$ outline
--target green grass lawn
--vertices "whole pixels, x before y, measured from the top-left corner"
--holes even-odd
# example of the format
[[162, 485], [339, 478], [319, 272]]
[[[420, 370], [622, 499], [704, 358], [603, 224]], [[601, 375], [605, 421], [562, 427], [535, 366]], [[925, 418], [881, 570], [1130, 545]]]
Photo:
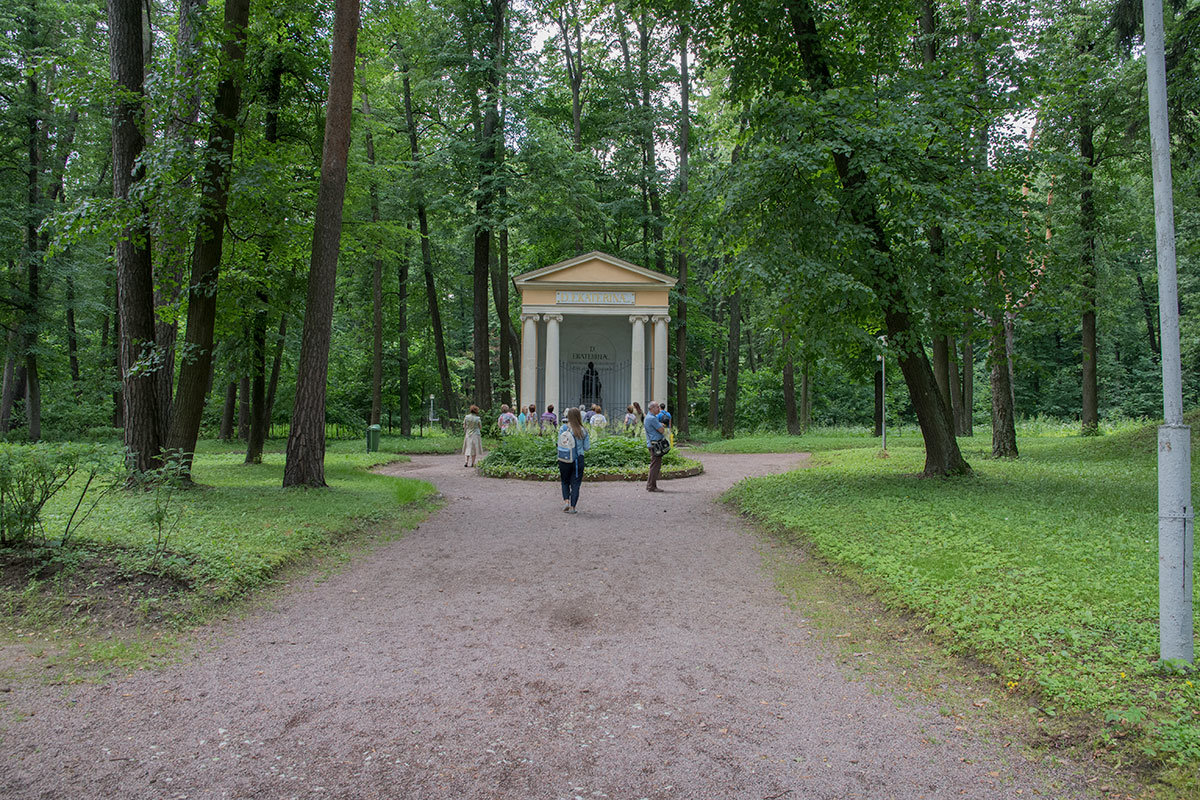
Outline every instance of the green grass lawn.
[[[800, 436], [791, 436], [785, 433], [758, 433], [727, 439], [718, 439], [694, 446], [698, 452], [721, 453], [776, 453], [818, 451], [860, 448], [878, 448], [879, 440], [866, 434], [864, 429], [838, 428], [814, 428]], [[900, 437], [889, 431], [889, 442], [902, 440], [920, 445], [920, 438], [910, 431], [906, 436]]]
[[[1021, 459], [1012, 462], [989, 459], [990, 441], [983, 435], [959, 441], [976, 475], [952, 480], [919, 479], [924, 454], [919, 436], [889, 437], [890, 458], [880, 458], [878, 438], [818, 433], [805, 437], [765, 437], [748, 443], [757, 453], [768, 449], [772, 438], [786, 438], [815, 453], [812, 469], [746, 480], [726, 496], [787, 539], [803, 543], [899, 604], [924, 614], [958, 651], [974, 653], [995, 667], [997, 684], [1012, 692], [1027, 692], [1041, 715], [1088, 711], [1104, 722], [1100, 738], [1139, 735], [1144, 754], [1172, 763], [1200, 764], [1200, 676], [1165, 675], [1156, 664], [1158, 649], [1157, 536], [1155, 438], [1153, 426], [1089, 438], [1052, 433], [1020, 436]], [[711, 446], [737, 449], [737, 439]]]
[[[327, 489], [281, 489], [284, 464], [281, 442], [269, 448], [261, 465], [245, 465], [240, 447], [218, 442], [203, 442], [192, 470], [197, 487], [173, 492], [163, 514], [166, 542], [157, 543], [158, 531], [152, 517], [163, 509], [164, 494], [123, 489], [108, 494], [77, 534], [73, 549], [50, 557], [68, 561], [81, 551], [88, 560], [108, 559], [134, 582], [146, 576], [169, 577], [182, 589], [185, 611], [241, 595], [271, 580], [286, 565], [320, 554], [350, 533], [371, 525], [390, 532], [410, 528], [426, 516], [429, 507], [421, 502], [434, 494], [434, 486], [424, 481], [373, 474], [369, 467], [403, 458], [389, 452], [366, 454], [361, 443], [331, 442], [325, 462]], [[45, 527], [50, 537], [60, 530], [78, 495], [67, 488], [44, 509]]]

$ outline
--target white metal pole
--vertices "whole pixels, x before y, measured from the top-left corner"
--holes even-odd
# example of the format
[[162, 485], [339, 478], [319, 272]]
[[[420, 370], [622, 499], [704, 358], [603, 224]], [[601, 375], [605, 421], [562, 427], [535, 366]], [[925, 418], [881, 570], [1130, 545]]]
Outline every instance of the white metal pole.
[[1158, 434], [1160, 659], [1194, 661], [1193, 616], [1193, 538], [1194, 512], [1191, 494], [1191, 451], [1190, 428], [1183, 423], [1177, 281], [1164, 52], [1164, 32], [1161, 0], [1143, 0], [1156, 236], [1163, 380], [1164, 422]]

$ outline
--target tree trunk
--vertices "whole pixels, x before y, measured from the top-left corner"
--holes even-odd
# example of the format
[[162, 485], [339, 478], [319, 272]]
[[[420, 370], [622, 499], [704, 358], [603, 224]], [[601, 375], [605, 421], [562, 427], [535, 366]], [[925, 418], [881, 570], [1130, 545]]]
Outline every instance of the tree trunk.
[[[382, 248], [376, 245], [373, 249], [372, 264], [372, 378], [370, 392], [370, 408], [368, 425], [380, 424], [382, 415], [383, 341], [383, 261], [379, 254]], [[375, 177], [376, 162], [373, 135], [370, 126], [371, 109], [365, 84], [361, 87], [363, 116], [367, 121], [364, 134], [364, 141], [368, 164], [371, 169], [368, 193], [373, 234], [378, 235], [381, 217], [378, 186]]]
[[185, 339], [188, 356], [181, 364], [166, 444], [168, 450], [181, 456], [181, 469], [189, 477], [212, 371], [212, 354], [215, 325], [219, 267], [222, 255], [236, 124], [240, 106], [242, 65], [244, 60], [250, 0], [225, 0], [224, 39], [219, 68], [220, 76], [204, 163], [199, 217], [193, 249]]
[[[371, 399], [368, 424], [373, 425], [380, 424], [382, 416], [383, 347], [383, 260], [376, 255], [372, 260], [372, 366]], [[378, 213], [377, 206], [374, 213]]]
[[232, 381], [227, 384], [220, 425], [219, 440], [228, 441], [233, 440], [234, 430], [234, 423], [237, 405], [238, 381]]
[[295, 400], [288, 440], [283, 486], [324, 487], [324, 474], [326, 386], [334, 299], [350, 136], [357, 35], [360, 19], [359, 0], [337, 0], [335, 7], [331, 66], [320, 183], [315, 216], [314, 233]]
[[655, 111], [651, 98], [652, 85], [649, 70], [652, 25], [647, 11], [643, 9], [636, 23], [639, 35], [639, 62], [641, 93], [643, 168], [643, 176], [651, 212], [650, 229], [654, 247], [655, 271], [665, 272], [665, 255], [663, 245], [663, 235], [664, 221], [658, 184], [654, 115]]
[[73, 391], [77, 400], [81, 399], [81, 377], [78, 354], [79, 347], [75, 311], [76, 301], [74, 280], [73, 276], [68, 275], [66, 279], [66, 319], [69, 369], [73, 386]]
[[989, 352], [992, 402], [992, 455], [996, 458], [1018, 458], [1018, 453], [1015, 428], [1015, 417], [1009, 376], [1007, 348], [1004, 319], [994, 318], [990, 321], [991, 333]]
[[[511, 330], [510, 313], [508, 308], [507, 277], [507, 258], [501, 259], [502, 246], [496, 241], [492, 241], [490, 259], [492, 297], [498, 319], [500, 386], [500, 401], [505, 404], [512, 404], [512, 378], [510, 356], [512, 349], [517, 346], [514, 337], [510, 336]], [[507, 231], [500, 231], [506, 235]]]
[[489, 0], [485, 7], [491, 27], [491, 37], [484, 75], [486, 98], [480, 134], [480, 174], [478, 186], [474, 240], [473, 287], [473, 324], [474, 396], [476, 404], [483, 408], [492, 407], [492, 395], [488, 315], [489, 295], [490, 252], [495, 209], [498, 146], [503, 136], [499, 114], [500, 71], [506, 20], [507, 0]]
[[238, 382], [238, 418], [237, 434], [239, 441], [248, 441], [250, 426], [250, 380], [248, 376], [242, 376]]
[[[947, 424], [952, 435], [958, 431], [961, 415], [961, 396], [959, 392], [956, 369], [953, 357], [954, 343], [951, 337], [944, 333], [935, 333], [932, 346], [934, 378], [941, 393], [944, 407], [949, 415]], [[922, 62], [931, 79], [937, 80], [945, 76], [934, 71], [938, 48], [938, 35], [934, 0], [923, 0], [919, 21], [921, 40]], [[946, 301], [939, 285], [945, 266], [945, 244], [943, 230], [940, 224], [930, 226], [928, 233], [929, 252], [933, 263], [935, 289], [934, 293], [935, 315], [945, 314]]]
[[[113, 408], [113, 427], [125, 429], [125, 410], [123, 373], [121, 369], [121, 330], [119, 285], [116, 281], [117, 276], [114, 275], [113, 313], [113, 341], [110, 356], [109, 364], [111, 371], [110, 376], [116, 384], [112, 394]], [[161, 450], [161, 438], [158, 446]], [[117, 252], [114, 247], [114, 257]]]
[[[411, 436], [412, 427], [409, 379], [409, 339], [407, 331], [407, 318], [408, 286], [410, 263], [410, 236], [405, 238], [403, 256], [399, 261], [398, 276], [398, 298], [397, 327], [399, 343], [397, 370], [397, 391], [399, 396], [401, 417], [401, 436]], [[405, 225], [411, 235], [412, 225], [411, 220]]]
[[[573, 26], [568, 26], [567, 15], [560, 10], [556, 18], [563, 41], [563, 53], [571, 95], [572, 111], [572, 139], [574, 152], [578, 154], [582, 150], [581, 127], [581, 87], [583, 74], [582, 43], [580, 11], [576, 3], [571, 3], [568, 12], [573, 21]], [[573, 199], [575, 218], [575, 252], [580, 255], [583, 251], [582, 238], [582, 213], [580, 197], [577, 193]]]
[[[65, 316], [68, 352], [68, 364], [72, 382], [72, 392], [77, 402], [82, 398], [81, 378], [78, 354], [78, 332], [76, 320], [76, 302], [74, 274], [73, 270], [67, 270], [65, 278], [66, 297]], [[51, 168], [51, 183], [48, 200], [52, 203], [65, 202], [64, 191], [64, 175], [73, 146], [79, 114], [78, 110], [73, 110], [68, 117], [58, 148], [60, 155], [55, 159]], [[50, 235], [48, 231], [41, 234], [42, 250], [47, 251]], [[107, 170], [107, 164], [101, 171], [102, 179]]]
[[28, 437], [30, 442], [36, 442], [40, 440], [41, 432], [41, 399], [40, 380], [38, 374], [36, 356], [31, 352], [27, 355], [26, 378], [26, 410], [28, 425]]
[[1146, 290], [1140, 270], [1135, 262], [1133, 266], [1134, 273], [1138, 287], [1140, 301], [1144, 312], [1151, 358], [1155, 364], [1159, 364], [1160, 352], [1160, 347], [1157, 339], [1155, 322], [1157, 314]]
[[[153, 372], [136, 366], [151, 360], [155, 343], [152, 263], [147, 231], [141, 226], [128, 229], [115, 245], [117, 322], [119, 326], [118, 371], [123, 387], [121, 408], [128, 467], [138, 473], [159, 467], [162, 439]], [[144, 143], [142, 134], [144, 69], [142, 45], [142, 13], [140, 0], [108, 0], [107, 11], [109, 34], [111, 79], [123, 92], [114, 114], [112, 139], [113, 153], [113, 197], [128, 203], [132, 185], [143, 177], [144, 169], [139, 163]]]
[[874, 378], [874, 436], [878, 437], [882, 436], [885, 422], [884, 415], [884, 400], [885, 394], [884, 375], [884, 371], [882, 362], [877, 360], [877, 367]]
[[958, 433], [965, 436], [973, 436], [974, 370], [973, 329], [972, 322], [968, 319], [962, 346], [962, 389], [963, 407], [962, 426]]
[[811, 359], [805, 358], [803, 362], [801, 381], [800, 416], [800, 425], [801, 433], [807, 432], [811, 425], [812, 417], [812, 388]]
[[1016, 401], [1015, 396], [1015, 373], [1014, 352], [1015, 314], [1009, 310], [1004, 316], [1004, 326], [1006, 350], [1006, 356], [1009, 385], [1010, 402], [1015, 414]]
[[[921, 429], [926, 451], [925, 476], [936, 476], [970, 473], [970, 467], [962, 456], [955, 438], [949, 411], [943, 402], [918, 333], [913, 324], [908, 302], [891, 271], [884, 266], [894, 262], [889, 240], [879, 216], [875, 198], [867, 191], [867, 177], [849, 149], [835, 149], [833, 158], [835, 169], [844, 192], [843, 200], [850, 219], [870, 233], [872, 249], [879, 264], [868, 278], [883, 310], [886, 334], [899, 353], [899, 364]], [[786, 0], [785, 4], [809, 85], [815, 93], [824, 93], [835, 87], [811, 0]]]
[[947, 409], [951, 409], [951, 393], [949, 381], [949, 354], [950, 344], [949, 337], [940, 333], [933, 336], [931, 349], [932, 359], [932, 368], [935, 380], [944, 405]]
[[511, 405], [519, 397], [520, 353], [520, 338], [512, 324], [509, 289], [510, 284], [509, 255], [509, 241], [507, 228], [502, 228], [499, 234], [499, 257], [498, 266], [499, 272], [495, 283], [499, 290], [500, 297], [497, 310], [502, 337], [505, 342], [505, 350], [510, 360], [509, 366], [502, 370], [502, 379], [507, 375], [511, 376], [505, 386], [501, 401]]
[[950, 414], [943, 402], [923, 347], [918, 346], [916, 333], [906, 311], [893, 299], [885, 313], [885, 321], [890, 341], [896, 342], [908, 339], [914, 342], [913, 348], [900, 351], [898, 359], [900, 368], [910, 395], [910, 400], [918, 418], [926, 450], [925, 476], [938, 476], [966, 473], [970, 471], [959, 450], [954, 434]]
[[[39, 441], [41, 429], [41, 397], [37, 349], [40, 325], [40, 268], [43, 255], [39, 244], [38, 231], [41, 215], [40, 181], [42, 146], [39, 89], [36, 74], [30, 68], [26, 82], [29, 91], [27, 116], [28, 150], [26, 230], [26, 250], [25, 254], [27, 282], [26, 311], [24, 326], [26, 375], [26, 411], [29, 441]], [[36, 4], [27, 19], [30, 44], [34, 47], [39, 46]]]
[[1081, 175], [1080, 222], [1082, 241], [1081, 262], [1083, 314], [1082, 319], [1082, 434], [1091, 435], [1098, 432], [1098, 397], [1097, 364], [1095, 241], [1097, 223], [1093, 195], [1093, 175], [1095, 163], [1093, 136], [1094, 128], [1089, 115], [1085, 113], [1080, 128]]
[[14, 377], [16, 358], [16, 351], [19, 340], [15, 330], [10, 330], [7, 340], [5, 364], [4, 368], [2, 388], [0, 388], [0, 433], [8, 433], [10, 426], [12, 408], [15, 396], [14, 385]]
[[794, 375], [794, 360], [789, 353], [785, 358], [782, 379], [785, 408], [785, 415], [787, 428], [789, 435], [796, 436], [801, 434], [800, 417], [797, 406]]
[[721, 424], [722, 438], [732, 438], [734, 434], [735, 414], [738, 392], [738, 373], [740, 366], [739, 348], [740, 342], [740, 316], [741, 290], [739, 286], [730, 299], [729, 312], [729, 333], [726, 357], [726, 379], [725, 394]]
[[265, 292], [260, 292], [257, 297], [259, 305], [252, 324], [251, 351], [250, 404], [249, 425], [245, 463], [250, 464], [261, 464], [266, 435], [266, 405], [266, 333], [268, 309], [268, 299]]
[[[15, 363], [14, 377], [0, 405], [0, 431], [7, 433], [12, 429], [12, 415], [18, 399], [24, 399], [26, 392], [26, 363], [24, 357], [20, 353], [14, 352], [13, 356]], [[17, 336], [16, 342], [21, 343], [21, 337]]]
[[[708, 421], [709, 430], [715, 431], [719, 429], [721, 412], [720, 399], [721, 358], [724, 348], [719, 340], [714, 338], [710, 362], [710, 375]], [[714, 298], [713, 309], [711, 316], [714, 323], [714, 328], [719, 330], [722, 319], [722, 306], [719, 298]]]
[[[155, 313], [156, 343], [161, 362], [155, 376], [160, 429], [165, 433], [170, 429], [174, 388], [178, 326], [176, 310], [180, 302], [186, 275], [187, 248], [185, 219], [168, 218], [162, 224], [170, 233], [162, 243], [161, 269], [156, 277], [154, 302], [157, 310], [167, 309], [167, 314]], [[180, 0], [178, 12], [178, 37], [174, 79], [179, 89], [165, 134], [166, 139], [186, 163], [191, 161], [195, 139], [194, 129], [198, 121], [201, 99], [196, 76], [200, 66], [199, 30], [201, 26], [200, 14], [207, 8], [207, 0]], [[191, 169], [185, 171], [180, 181], [180, 191], [187, 192], [192, 184]]]
[[[960, 433], [963, 427], [963, 416], [964, 412], [963, 403], [962, 386], [956, 359], [951, 355], [948, 360], [948, 382], [951, 416], [951, 427], [956, 434]], [[948, 355], [957, 353], [957, 346], [954, 339], [947, 337]]]
[[719, 343], [714, 345], [710, 361], [709, 411], [708, 418], [708, 425], [711, 430], [717, 430], [720, 423], [720, 385], [722, 348]]
[[[256, 292], [257, 307], [252, 325], [252, 353], [250, 403], [250, 425], [245, 464], [261, 464], [263, 450], [269, 430], [271, 418], [271, 405], [274, 399], [275, 385], [268, 390], [266, 386], [266, 332], [269, 313], [269, 299], [265, 278]], [[264, 140], [273, 151], [278, 139], [279, 103], [282, 89], [283, 63], [277, 53], [268, 74], [264, 131]], [[282, 311], [280, 340], [277, 345], [271, 380], [277, 381], [283, 334], [285, 330], [286, 311]], [[265, 277], [270, 257], [268, 246], [264, 243], [262, 257]]]
[[[450, 417], [455, 415], [457, 410], [449, 369], [439, 300], [435, 285], [429, 228], [425, 202], [418, 174], [415, 203], [417, 211], [425, 287], [430, 316], [442, 395], [442, 406], [447, 412], [443, 417], [443, 427], [449, 430], [451, 426]], [[420, 165], [420, 148], [412, 108], [409, 69], [403, 50], [399, 51], [403, 65], [403, 89], [406, 125], [409, 134], [411, 158], [418, 172]]]
[[[518, 384], [520, 369], [519, 361], [520, 339], [512, 324], [509, 289], [510, 283], [508, 218], [502, 222], [492, 247], [494, 253], [492, 283], [496, 302], [500, 343], [501, 403], [513, 406], [515, 399], [520, 397]], [[502, 84], [500, 111], [500, 131], [506, 130], [507, 110], [507, 79]], [[501, 134], [497, 156], [499, 168], [502, 172], [507, 156], [507, 146]], [[501, 210], [506, 212], [508, 205], [507, 183], [501, 180], [498, 193]]]
[[275, 402], [279, 377], [281, 370], [282, 356], [286, 341], [287, 315], [286, 311], [281, 314], [277, 336], [270, 379], [269, 379], [263, 413], [264, 438], [269, 435], [273, 417], [273, 409]]
[[[677, 254], [678, 280], [676, 286], [677, 295], [675, 329], [676, 337], [676, 392], [675, 409], [672, 423], [680, 434], [687, 435], [689, 411], [689, 382], [687, 340], [687, 308], [688, 282], [687, 239], [686, 232], [681, 232]], [[680, 207], [685, 204], [688, 191], [688, 164], [690, 131], [689, 106], [690, 82], [688, 68], [689, 23], [685, 18], [680, 20], [680, 49], [681, 103], [679, 157]]]

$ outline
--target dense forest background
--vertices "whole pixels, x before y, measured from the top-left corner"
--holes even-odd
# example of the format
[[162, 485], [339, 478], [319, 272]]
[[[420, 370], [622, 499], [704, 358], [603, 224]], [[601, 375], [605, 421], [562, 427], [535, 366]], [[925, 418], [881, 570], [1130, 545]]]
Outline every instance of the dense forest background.
[[[271, 0], [12, 0], [0, 9], [0, 315], [6, 336], [0, 428], [10, 439], [121, 438], [137, 449], [129, 427], [156, 431], [155, 444], [189, 450], [191, 420], [206, 434], [249, 439], [251, 451], [291, 422], [307, 341], [322, 225], [336, 221], [337, 194], [319, 211], [335, 132], [350, 135], [331, 310], [325, 421], [357, 432], [373, 420], [409, 433], [434, 403], [448, 421], [470, 401], [491, 409], [514, 398], [520, 348], [511, 276], [595, 249], [680, 277], [673, 299], [670, 397], [679, 427], [722, 429], [872, 423], [881, 353], [888, 354], [888, 416], [913, 423], [943, 414], [959, 435], [1029, 416], [1075, 420], [1088, 433], [1104, 418], [1159, 416], [1158, 311], [1140, 4], [1067, 0], [856, 2], [497, 0]], [[1200, 401], [1200, 326], [1194, 312], [1200, 218], [1200, 2], [1183, 0], [1167, 8], [1167, 63], [1174, 156], [1186, 405]], [[348, 114], [337, 112], [339, 34], [353, 72], [342, 71]], [[154, 404], [126, 409], [138, 380]], [[918, 407], [935, 381], [937, 406]], [[139, 295], [154, 318], [130, 312]]]

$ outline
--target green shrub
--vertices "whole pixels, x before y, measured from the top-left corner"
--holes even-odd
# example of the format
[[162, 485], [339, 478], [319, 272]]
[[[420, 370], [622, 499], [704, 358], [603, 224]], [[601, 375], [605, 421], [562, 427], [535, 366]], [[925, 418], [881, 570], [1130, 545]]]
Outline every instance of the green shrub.
[[[491, 451], [482, 463], [482, 472], [487, 475], [497, 476], [513, 473], [557, 472], [556, 436], [511, 435], [502, 439], [497, 447]], [[585, 456], [586, 470], [610, 474], [645, 471], [650, 464], [649, 452], [643, 440], [616, 435], [593, 435], [591, 448]], [[693, 463], [680, 456], [677, 450], [673, 449], [663, 458], [663, 469], [684, 468]]]

